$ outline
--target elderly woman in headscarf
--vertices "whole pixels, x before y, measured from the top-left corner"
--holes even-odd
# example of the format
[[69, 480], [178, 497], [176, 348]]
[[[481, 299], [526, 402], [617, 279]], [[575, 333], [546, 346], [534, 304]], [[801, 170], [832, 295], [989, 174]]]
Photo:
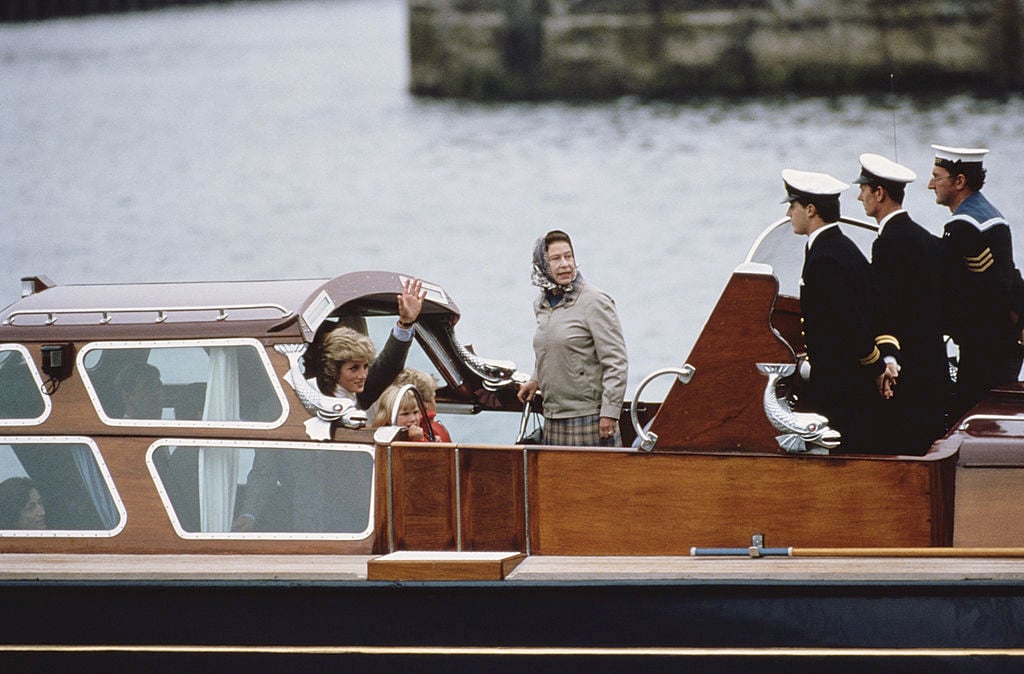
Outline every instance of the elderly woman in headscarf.
[[627, 354], [621, 327], [612, 298], [596, 287], [585, 282], [576, 264], [571, 239], [564, 231], [554, 230], [537, 240], [534, 247], [532, 283], [542, 290], [533, 303], [537, 326], [533, 341], [536, 361], [532, 378], [519, 389], [518, 398], [523, 402], [531, 400], [540, 392], [545, 421], [543, 443], [548, 444], [588, 446], [621, 446], [621, 437], [618, 424], [626, 390], [628, 369]]

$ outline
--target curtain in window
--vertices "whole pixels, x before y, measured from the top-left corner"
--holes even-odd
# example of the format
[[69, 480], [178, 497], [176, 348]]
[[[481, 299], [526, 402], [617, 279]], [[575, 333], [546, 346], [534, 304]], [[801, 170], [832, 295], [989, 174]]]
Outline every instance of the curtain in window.
[[82, 445], [75, 445], [70, 448], [73, 461], [80, 474], [85, 487], [100, 519], [104, 529], [110, 530], [116, 526], [120, 518], [119, 514], [109, 492], [108, 487], [99, 469], [95, 457], [89, 447]]
[[[199, 453], [199, 481], [201, 530], [205, 532], [230, 532], [235, 501], [238, 467], [238, 449], [230, 447], [203, 447]], [[211, 347], [209, 351], [210, 365], [203, 419], [209, 421], [239, 421], [239, 380], [237, 350], [232, 347]]]

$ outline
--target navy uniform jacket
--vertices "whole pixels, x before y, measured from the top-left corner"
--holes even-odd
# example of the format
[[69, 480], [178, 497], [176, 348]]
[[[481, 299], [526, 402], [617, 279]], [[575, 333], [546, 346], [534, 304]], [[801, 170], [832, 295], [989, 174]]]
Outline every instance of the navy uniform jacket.
[[990, 387], [1017, 381], [1021, 363], [1021, 350], [1017, 341], [1024, 312], [1021, 278], [1014, 263], [1010, 230], [1004, 218], [979, 191], [963, 201], [943, 228], [943, 255], [949, 286], [947, 308], [950, 333], [961, 348], [954, 411], [958, 416], [984, 397]]
[[843, 433], [842, 452], [874, 452], [880, 450], [874, 440], [876, 420], [881, 400], [874, 381], [884, 368], [874, 337], [872, 314], [873, 298], [870, 265], [856, 245], [836, 225], [819, 233], [806, 255], [802, 272], [800, 297], [804, 326], [804, 337], [811, 368], [810, 379], [805, 400], [809, 409], [828, 416], [831, 426]]
[[876, 341], [883, 355], [891, 353], [902, 366], [893, 398], [882, 403], [883, 414], [879, 429], [879, 441], [894, 453], [924, 454], [934, 440], [945, 433], [945, 415], [950, 384], [943, 332], [943, 288], [940, 240], [915, 222], [905, 211], [899, 211], [887, 221], [872, 246], [872, 272], [875, 296], [875, 321]]

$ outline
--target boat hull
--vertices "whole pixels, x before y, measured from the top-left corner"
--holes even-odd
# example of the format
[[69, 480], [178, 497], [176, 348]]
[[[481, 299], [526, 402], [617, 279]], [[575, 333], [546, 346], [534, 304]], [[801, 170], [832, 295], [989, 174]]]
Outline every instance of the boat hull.
[[[5, 669], [98, 666], [164, 671], [183, 666], [388, 671], [410, 670], [542, 671], [650, 669], [800, 671], [835, 671], [881, 667], [885, 671], [1010, 671], [1024, 662], [1024, 636], [1018, 628], [1024, 611], [1024, 581], [1018, 573], [999, 579], [971, 577], [971, 563], [957, 565], [967, 580], [926, 573], [900, 578], [890, 560], [879, 560], [876, 568], [889, 567], [884, 580], [863, 578], [852, 573], [808, 574], [800, 578], [759, 571], [774, 560], [740, 560], [756, 569], [742, 579], [711, 571], [720, 561], [686, 560], [706, 569], [693, 577], [660, 577], [636, 572], [631, 579], [515, 579], [493, 582], [429, 582], [383, 583], [361, 580], [297, 580], [293, 578], [230, 580], [82, 580], [4, 581], [0, 609], [19, 618], [8, 624], [0, 650]], [[872, 567], [860, 562], [861, 573]]]

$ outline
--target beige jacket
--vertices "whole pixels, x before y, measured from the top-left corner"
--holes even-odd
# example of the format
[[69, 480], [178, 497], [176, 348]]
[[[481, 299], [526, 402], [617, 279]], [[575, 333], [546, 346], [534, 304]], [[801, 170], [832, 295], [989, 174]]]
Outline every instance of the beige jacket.
[[533, 344], [536, 359], [534, 376], [543, 395], [543, 414], [549, 418], [568, 418], [598, 414], [604, 417], [619, 419], [626, 391], [628, 370], [627, 351], [613, 299], [595, 286], [583, 283], [581, 287], [552, 309], [543, 291], [533, 304], [537, 323]]

